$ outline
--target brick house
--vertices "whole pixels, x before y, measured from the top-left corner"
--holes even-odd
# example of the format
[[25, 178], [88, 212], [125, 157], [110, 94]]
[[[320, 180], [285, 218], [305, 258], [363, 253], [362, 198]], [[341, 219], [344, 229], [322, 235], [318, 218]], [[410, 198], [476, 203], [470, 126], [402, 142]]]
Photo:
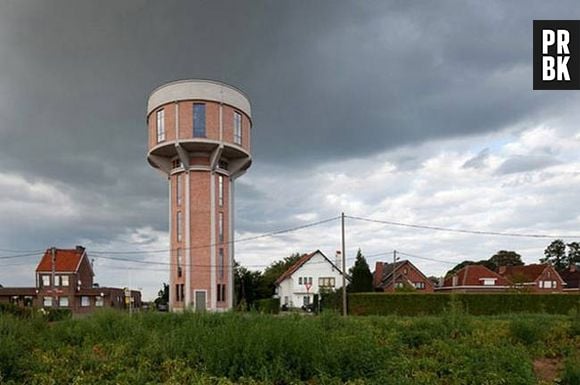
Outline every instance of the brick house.
[[390, 263], [376, 262], [375, 269], [373, 276], [373, 285], [376, 291], [391, 292], [397, 289], [401, 289], [405, 287], [413, 288], [418, 291], [430, 293], [434, 291], [434, 284], [415, 266], [409, 260], [402, 260], [395, 263]]
[[559, 273], [561, 277], [565, 283], [564, 292], [580, 293], [580, 271], [575, 264], [571, 264], [567, 270], [562, 271]]
[[467, 265], [455, 273], [445, 278], [442, 286], [435, 291], [448, 292], [478, 293], [481, 292], [495, 292], [508, 290], [512, 286], [510, 281], [504, 277], [482, 265]]
[[533, 264], [522, 266], [503, 266], [499, 267], [498, 272], [501, 276], [507, 279], [512, 283], [514, 288], [521, 289], [532, 292], [541, 293], [562, 292], [565, 286], [565, 282], [557, 271], [550, 264]]
[[114, 308], [121, 309], [128, 308], [128, 302], [131, 301], [132, 308], [141, 308], [141, 295], [139, 291], [126, 291], [122, 288], [98, 287], [93, 282], [94, 272], [91, 264], [83, 247], [78, 246], [74, 249], [47, 249], [41, 259], [35, 271], [36, 277], [36, 287], [26, 287], [0, 288], [0, 302], [8, 302], [27, 307], [70, 309], [73, 314], [89, 313], [98, 308]]

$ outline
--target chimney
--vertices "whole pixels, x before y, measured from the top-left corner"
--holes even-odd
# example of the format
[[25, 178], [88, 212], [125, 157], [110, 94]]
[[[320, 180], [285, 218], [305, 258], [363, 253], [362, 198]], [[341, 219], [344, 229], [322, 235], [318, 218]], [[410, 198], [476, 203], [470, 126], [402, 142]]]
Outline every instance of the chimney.
[[500, 266], [498, 272], [499, 274], [503, 276], [505, 273], [507, 269], [507, 266]]
[[77, 252], [82, 253], [84, 252], [85, 248], [83, 246], [77, 245], [75, 249], [76, 249]]
[[375, 271], [373, 277], [373, 285], [375, 289], [378, 289], [382, 280], [384, 270], [384, 265], [381, 261], [377, 261], [375, 267]]
[[457, 286], [458, 282], [458, 278], [457, 275], [454, 275], [452, 278], [452, 285], [453, 287]]
[[340, 269], [342, 269], [342, 254], [340, 250], [337, 250], [335, 256], [335, 265]]

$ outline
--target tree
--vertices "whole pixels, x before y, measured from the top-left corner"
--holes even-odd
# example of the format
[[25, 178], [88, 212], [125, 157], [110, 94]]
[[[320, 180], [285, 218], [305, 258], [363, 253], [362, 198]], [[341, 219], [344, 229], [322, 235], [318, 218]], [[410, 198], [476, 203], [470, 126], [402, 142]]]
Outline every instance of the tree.
[[165, 283], [163, 283], [163, 287], [158, 293], [158, 295], [154, 302], [157, 306], [162, 305], [167, 305], [169, 301], [169, 285]]
[[500, 250], [493, 255], [489, 260], [494, 266], [493, 270], [497, 270], [501, 266], [520, 266], [525, 264], [521, 259], [521, 255], [514, 251]]
[[251, 271], [235, 262], [234, 265], [234, 283], [235, 301], [236, 307], [240, 306], [244, 310], [251, 308], [256, 300], [266, 298], [270, 298], [271, 294], [264, 282], [264, 279], [260, 271]]
[[566, 255], [566, 244], [562, 240], [558, 239], [553, 241], [545, 250], [544, 253], [545, 257], [539, 260], [542, 263], [548, 263], [558, 270], [564, 270], [568, 265], [568, 259]]
[[281, 260], [272, 263], [265, 269], [263, 273], [263, 277], [264, 283], [270, 292], [269, 298], [275, 293], [275, 281], [289, 268], [301, 258], [301, 254], [295, 253]]
[[348, 286], [348, 290], [352, 292], [371, 292], [374, 290], [373, 283], [373, 276], [370, 270], [367, 262], [360, 249], [359, 249], [357, 253], [354, 265], [349, 271], [351, 278], [351, 282]]
[[572, 242], [568, 244], [567, 243], [568, 250], [567, 259], [568, 265], [576, 264], [580, 263], [580, 243], [576, 242]]

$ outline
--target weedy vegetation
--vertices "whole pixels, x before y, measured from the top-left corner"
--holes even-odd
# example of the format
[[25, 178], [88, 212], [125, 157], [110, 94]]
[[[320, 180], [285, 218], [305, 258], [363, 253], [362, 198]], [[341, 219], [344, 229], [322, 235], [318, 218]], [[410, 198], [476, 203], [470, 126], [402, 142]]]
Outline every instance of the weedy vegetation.
[[[186, 314], [143, 313], [130, 316], [124, 313], [103, 311], [83, 319], [66, 319], [54, 322], [38, 316], [24, 317], [6, 313], [0, 314], [0, 384], [213, 384], [282, 385], [287, 384], [336, 385], [340, 384], [415, 385], [518, 385], [547, 384], [554, 380], [561, 384], [580, 384], [580, 335], [579, 318], [575, 315], [533, 315], [471, 316], [464, 313], [460, 306], [451, 306], [443, 315], [418, 317], [376, 316], [343, 318], [336, 314], [322, 314], [318, 316], [280, 315], [276, 316], [256, 313]], [[534, 371], [534, 361], [544, 358], [561, 362], [562, 370], [557, 379], [541, 379]]]

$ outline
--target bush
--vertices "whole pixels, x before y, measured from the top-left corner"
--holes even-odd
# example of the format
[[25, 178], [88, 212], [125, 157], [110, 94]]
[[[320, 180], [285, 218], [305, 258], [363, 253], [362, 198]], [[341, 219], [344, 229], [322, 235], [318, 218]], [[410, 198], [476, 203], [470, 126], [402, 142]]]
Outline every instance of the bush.
[[580, 300], [578, 296], [563, 294], [524, 294], [520, 293], [474, 294], [447, 294], [439, 293], [435, 294], [377, 293], [356, 293], [349, 295], [349, 314], [358, 315], [385, 315], [394, 314], [407, 316], [428, 315], [434, 315], [443, 313], [448, 309], [453, 301], [458, 302], [467, 314], [476, 315], [490, 315], [516, 313], [534, 313], [567, 314], [578, 306]]
[[60, 321], [64, 320], [69, 319], [72, 317], [72, 313], [70, 309], [43, 309], [43, 313], [47, 321]]
[[31, 317], [33, 311], [32, 308], [26, 308], [9, 303], [0, 303], [0, 314], [11, 314], [18, 317], [23, 318], [27, 318]]
[[270, 298], [257, 300], [254, 303], [255, 308], [258, 312], [270, 314], [278, 314], [280, 310], [280, 300], [277, 298]]
[[543, 340], [547, 332], [546, 327], [540, 320], [514, 319], [510, 324], [510, 332], [515, 342], [519, 342], [525, 345], [529, 346], [539, 341]]
[[563, 385], [576, 385], [580, 384], [580, 357], [574, 357], [567, 360], [565, 366], [564, 372], [560, 384]]

